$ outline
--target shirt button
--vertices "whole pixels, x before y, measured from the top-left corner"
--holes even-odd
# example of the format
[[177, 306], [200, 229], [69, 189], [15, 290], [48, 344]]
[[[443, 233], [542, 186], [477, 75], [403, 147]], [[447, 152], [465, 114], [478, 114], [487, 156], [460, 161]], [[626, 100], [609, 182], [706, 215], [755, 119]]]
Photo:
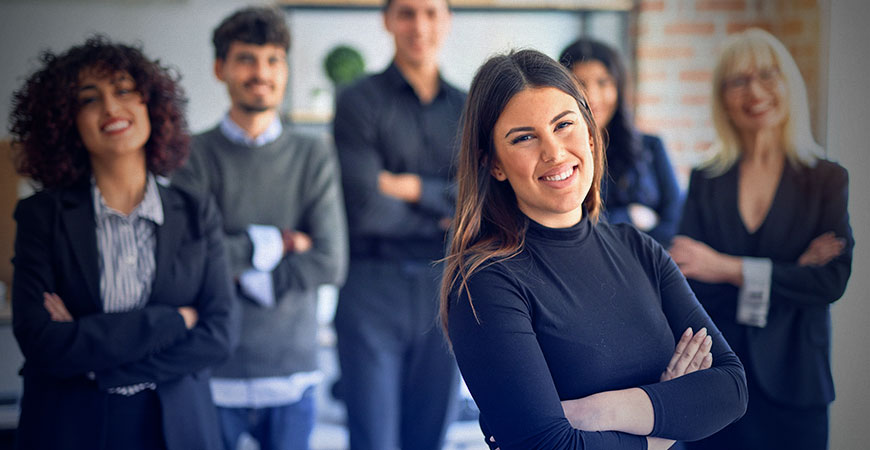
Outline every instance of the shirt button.
[[128, 265], [132, 265], [136, 263], [136, 259], [137, 259], [135, 255], [129, 255], [125, 257], [125, 261]]

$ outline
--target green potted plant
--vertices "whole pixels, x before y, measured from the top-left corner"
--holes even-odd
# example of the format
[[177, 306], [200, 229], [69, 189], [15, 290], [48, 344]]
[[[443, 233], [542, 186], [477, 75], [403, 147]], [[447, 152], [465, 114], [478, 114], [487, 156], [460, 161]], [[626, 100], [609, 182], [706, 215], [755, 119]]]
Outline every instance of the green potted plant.
[[352, 47], [347, 45], [338, 45], [328, 52], [324, 60], [324, 70], [336, 89], [344, 86], [350, 83], [365, 73], [365, 65], [364, 60], [359, 51]]

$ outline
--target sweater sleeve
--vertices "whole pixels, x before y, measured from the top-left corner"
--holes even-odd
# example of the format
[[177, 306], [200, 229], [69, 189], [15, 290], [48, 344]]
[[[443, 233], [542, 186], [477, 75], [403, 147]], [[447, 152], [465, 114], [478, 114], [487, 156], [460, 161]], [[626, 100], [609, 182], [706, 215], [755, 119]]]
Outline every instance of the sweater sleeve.
[[677, 342], [686, 328], [691, 327], [695, 332], [704, 326], [714, 341], [711, 350], [714, 366], [664, 382], [643, 386], [653, 404], [655, 420], [651, 435], [678, 440], [697, 440], [711, 435], [738, 419], [745, 413], [748, 397], [745, 374], [741, 363], [724, 338], [698, 301], [678, 268], [661, 246], [647, 238], [646, 249], [651, 256], [658, 280], [663, 310]]
[[[365, 90], [368, 86], [360, 84], [346, 90], [338, 98], [333, 128], [333, 132], [339, 156], [348, 220], [354, 234], [396, 238], [411, 237], [429, 237], [443, 234], [437, 222], [441, 217], [415, 205], [382, 194], [378, 188], [378, 175], [385, 167], [378, 148], [377, 135], [377, 116]], [[440, 203], [429, 197], [441, 195], [436, 192], [444, 190], [423, 180], [423, 195], [427, 196], [425, 203]]]
[[[618, 432], [586, 432], [572, 428], [564, 415], [556, 388], [532, 326], [530, 311], [516, 282], [492, 266], [473, 275], [468, 281], [468, 293], [462, 290], [454, 291], [448, 317], [448, 331], [460, 370], [471, 393], [481, 412], [481, 423], [485, 422], [501, 449], [646, 449], [646, 441], [644, 437]], [[469, 292], [474, 306], [469, 301]]]
[[347, 224], [340, 182], [339, 167], [332, 147], [322, 140], [318, 140], [313, 149], [306, 172], [310, 178], [306, 183], [306, 204], [300, 229], [310, 237], [313, 245], [311, 249], [302, 253], [288, 252], [272, 272], [273, 283], [276, 299], [281, 299], [284, 293], [290, 290], [312, 289], [322, 284], [342, 285], [346, 275], [348, 256]]

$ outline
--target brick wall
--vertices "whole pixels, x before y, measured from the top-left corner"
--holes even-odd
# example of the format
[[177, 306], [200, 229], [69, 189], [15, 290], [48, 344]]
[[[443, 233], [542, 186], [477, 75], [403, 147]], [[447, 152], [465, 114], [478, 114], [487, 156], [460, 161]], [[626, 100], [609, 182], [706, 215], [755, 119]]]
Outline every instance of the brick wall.
[[765, 29], [779, 38], [791, 52], [801, 71], [807, 86], [814, 124], [819, 114], [818, 99], [819, 74], [820, 2], [826, 0], [638, 0], [634, 22], [631, 28], [635, 50], [636, 92], [633, 98], [639, 127], [644, 131], [660, 135], [664, 139], [684, 189], [690, 168], [704, 159], [714, 134], [710, 117], [710, 98], [712, 71], [721, 43], [726, 36], [753, 26]]

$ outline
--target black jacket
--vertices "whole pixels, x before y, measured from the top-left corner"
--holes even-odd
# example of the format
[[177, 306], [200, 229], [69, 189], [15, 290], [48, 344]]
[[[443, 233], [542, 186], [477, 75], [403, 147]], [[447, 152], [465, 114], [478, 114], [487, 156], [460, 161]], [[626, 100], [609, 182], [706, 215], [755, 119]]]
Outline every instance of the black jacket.
[[[207, 368], [227, 358], [237, 337], [235, 303], [220, 233], [220, 218], [212, 202], [206, 203], [175, 188], [158, 187], [164, 210], [164, 223], [156, 229], [156, 272], [152, 291], [145, 308], [122, 313], [104, 313], [100, 297], [95, 220], [89, 182], [70, 188], [40, 192], [19, 202], [14, 216], [17, 222], [12, 300], [14, 333], [25, 358], [23, 370], [24, 384], [18, 433], [18, 447], [38, 449], [101, 449], [106, 407], [107, 388], [154, 381], [161, 404], [164, 438], [169, 449], [213, 449], [221, 446], [217, 419], [210, 393]], [[53, 322], [43, 304], [43, 292], [58, 293], [75, 320], [71, 322]], [[188, 331], [177, 307], [194, 306], [199, 316], [196, 326]]]

